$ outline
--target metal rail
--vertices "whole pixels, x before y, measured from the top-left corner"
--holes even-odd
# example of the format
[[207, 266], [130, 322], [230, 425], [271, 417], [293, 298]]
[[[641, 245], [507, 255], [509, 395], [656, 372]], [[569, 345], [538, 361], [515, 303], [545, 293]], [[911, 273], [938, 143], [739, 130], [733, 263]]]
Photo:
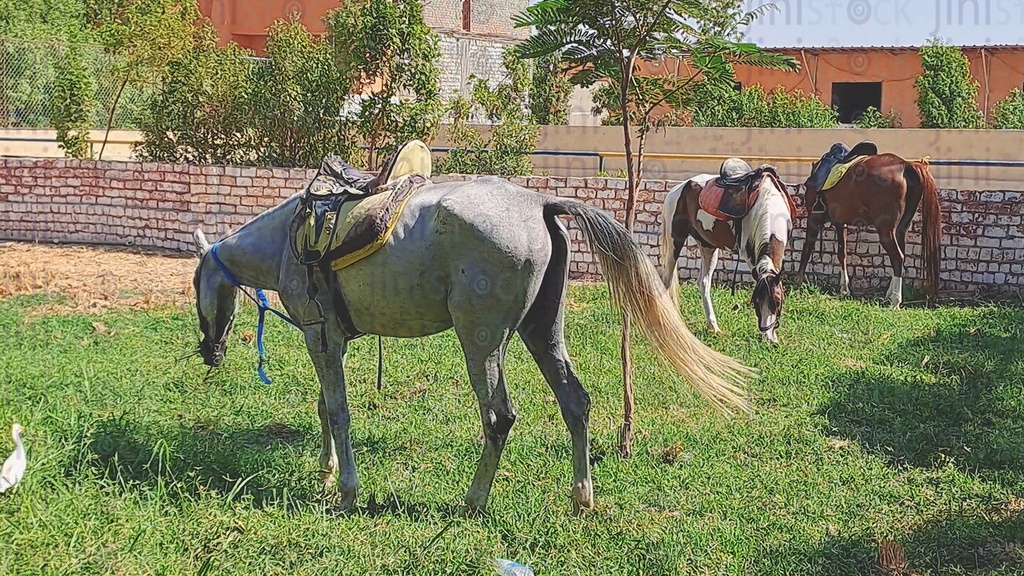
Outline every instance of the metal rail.
[[[528, 153], [533, 156], [574, 157], [596, 158], [598, 162], [598, 171], [604, 172], [607, 158], [625, 158], [625, 152], [610, 152], [540, 149]], [[937, 166], [992, 167], [1024, 168], [1024, 161], [1004, 160], [953, 160], [929, 159], [928, 164]], [[717, 154], [694, 154], [645, 152], [645, 158], [650, 159], [705, 161], [723, 161], [733, 156]], [[768, 160], [781, 163], [808, 163], [818, 161], [821, 157], [793, 156], [778, 156], [750, 154], [746, 157]], [[19, 142], [57, 143], [57, 139], [25, 136], [0, 136], [0, 141]], [[111, 138], [107, 140], [107, 144], [133, 144], [137, 140], [131, 140]], [[431, 147], [432, 152], [448, 152], [458, 149], [454, 147]], [[88, 139], [89, 145], [102, 143], [102, 139]]]

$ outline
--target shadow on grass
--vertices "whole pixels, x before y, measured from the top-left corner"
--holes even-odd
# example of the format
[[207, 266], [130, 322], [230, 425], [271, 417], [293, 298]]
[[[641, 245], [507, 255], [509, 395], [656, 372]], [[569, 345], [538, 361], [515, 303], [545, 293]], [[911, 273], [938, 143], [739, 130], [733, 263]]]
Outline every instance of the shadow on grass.
[[[315, 447], [318, 456], [321, 437], [278, 422], [255, 428], [225, 429], [205, 425], [181, 426], [170, 430], [142, 428], [119, 417], [103, 420], [87, 442], [88, 454], [83, 464], [96, 470], [104, 477], [126, 487], [161, 488], [171, 497], [195, 497], [214, 494], [229, 500], [250, 502], [254, 508], [283, 507], [291, 511], [308, 506], [321, 507], [325, 513], [340, 514], [334, 507], [334, 492], [328, 493], [322, 490], [319, 475], [296, 464], [299, 453]], [[461, 507], [430, 504], [402, 499], [393, 494], [377, 495], [363, 493], [360, 498], [367, 502], [354, 513], [371, 516], [404, 516], [414, 519], [426, 517], [453, 517], [461, 511]], [[388, 447], [381, 441], [372, 439], [355, 448], [386, 454]]]
[[834, 397], [823, 409], [834, 434], [857, 442], [892, 465], [927, 467], [951, 464], [961, 469], [977, 471], [1009, 471], [1021, 481], [1024, 471], [1024, 308], [989, 308], [958, 324], [947, 326], [926, 337], [897, 342], [871, 364], [842, 372], [832, 382]]
[[[826, 538], [818, 546], [807, 552], [798, 551], [791, 556], [783, 553], [781, 557], [791, 557], [800, 564], [798, 573], [817, 576], [876, 575], [964, 574], [987, 575], [1024, 573], [1024, 520], [1019, 501], [983, 512], [985, 517], [951, 516], [928, 524], [902, 538], [895, 539], [897, 554], [880, 554], [881, 541], [871, 537], [861, 539], [837, 537]], [[882, 570], [883, 565], [891, 570]]]

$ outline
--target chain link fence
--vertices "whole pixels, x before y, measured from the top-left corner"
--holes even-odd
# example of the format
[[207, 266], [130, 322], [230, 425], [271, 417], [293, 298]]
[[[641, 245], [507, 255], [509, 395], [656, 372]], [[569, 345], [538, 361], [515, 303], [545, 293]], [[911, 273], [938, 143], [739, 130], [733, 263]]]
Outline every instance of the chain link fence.
[[[53, 41], [25, 40], [0, 37], [0, 128], [47, 128], [52, 126], [53, 114], [60, 104], [56, 99], [56, 83], [59, 72], [67, 61], [69, 48], [65, 43]], [[94, 129], [106, 129], [111, 108], [123, 81], [115, 56], [104, 51], [101, 46], [81, 45], [80, 49], [93, 89], [91, 123]], [[123, 89], [112, 124], [113, 129], [137, 129], [147, 100], [153, 92], [152, 87], [127, 84]]]

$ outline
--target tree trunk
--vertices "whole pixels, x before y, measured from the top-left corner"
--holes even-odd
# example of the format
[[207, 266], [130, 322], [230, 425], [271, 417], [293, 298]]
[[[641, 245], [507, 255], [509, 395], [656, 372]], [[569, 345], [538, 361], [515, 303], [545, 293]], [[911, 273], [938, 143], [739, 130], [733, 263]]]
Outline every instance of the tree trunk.
[[[623, 314], [622, 335], [620, 352], [623, 375], [623, 389], [624, 411], [623, 421], [620, 433], [620, 455], [625, 458], [631, 457], [633, 452], [633, 423], [635, 404], [631, 355], [630, 349], [631, 329], [629, 314]], [[622, 113], [622, 120], [627, 179], [627, 195], [625, 219], [625, 227], [632, 234], [634, 227], [635, 200], [637, 183], [632, 147], [632, 137], [628, 106], [628, 88], [631, 82], [633, 61], [631, 57], [626, 63], [622, 76], [622, 83], [620, 87], [620, 109]]]
[[112, 127], [112, 123], [124, 89], [128, 81], [128, 75], [126, 74], [119, 88], [112, 104], [108, 120], [105, 134], [98, 157], [98, 160], [102, 160], [103, 153], [109, 137], [109, 133]]

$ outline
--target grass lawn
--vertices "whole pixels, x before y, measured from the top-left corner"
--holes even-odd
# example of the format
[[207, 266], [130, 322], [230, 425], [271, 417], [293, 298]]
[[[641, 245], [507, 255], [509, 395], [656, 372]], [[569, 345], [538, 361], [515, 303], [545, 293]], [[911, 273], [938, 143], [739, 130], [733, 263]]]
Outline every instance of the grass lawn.
[[1003, 574], [1024, 572], [1024, 308], [1007, 306], [890, 310], [879, 303], [841, 299], [808, 290], [789, 295], [777, 349], [759, 343], [748, 289], [713, 294], [725, 337], [706, 334], [697, 291], [683, 287], [684, 318], [704, 341], [762, 370], [752, 389], [758, 411], [750, 418], [719, 417], [689, 386], [658, 365], [642, 340], [635, 347], [638, 413], [636, 455], [625, 461], [615, 451], [621, 411], [618, 322], [609, 309], [604, 286], [573, 286], [568, 320], [569, 353], [594, 402], [591, 425], [597, 510], [581, 519], [570, 514], [570, 440], [551, 393], [519, 340], [509, 348], [508, 381], [518, 414], [485, 517], [465, 519], [456, 515], [482, 447], [477, 409], [453, 332], [418, 340], [386, 340], [384, 391], [375, 388], [376, 339], [363, 338], [353, 345], [348, 364], [356, 457], [362, 488], [359, 514], [335, 515], [318, 487], [319, 428], [314, 373], [297, 333], [275, 317], [268, 320], [269, 386], [255, 377], [254, 307], [245, 302], [223, 367], [204, 383], [201, 362], [176, 360], [194, 345], [199, 330], [191, 309], [111, 310], [95, 315], [43, 313], [44, 295], [0, 299], [0, 459], [13, 446], [6, 431], [15, 419], [25, 426], [30, 469], [16, 492], [0, 495], [0, 574], [489, 574], [494, 556], [525, 562], [540, 575], [715, 574], [874, 574], [880, 541], [891, 538], [906, 550], [907, 574]]

